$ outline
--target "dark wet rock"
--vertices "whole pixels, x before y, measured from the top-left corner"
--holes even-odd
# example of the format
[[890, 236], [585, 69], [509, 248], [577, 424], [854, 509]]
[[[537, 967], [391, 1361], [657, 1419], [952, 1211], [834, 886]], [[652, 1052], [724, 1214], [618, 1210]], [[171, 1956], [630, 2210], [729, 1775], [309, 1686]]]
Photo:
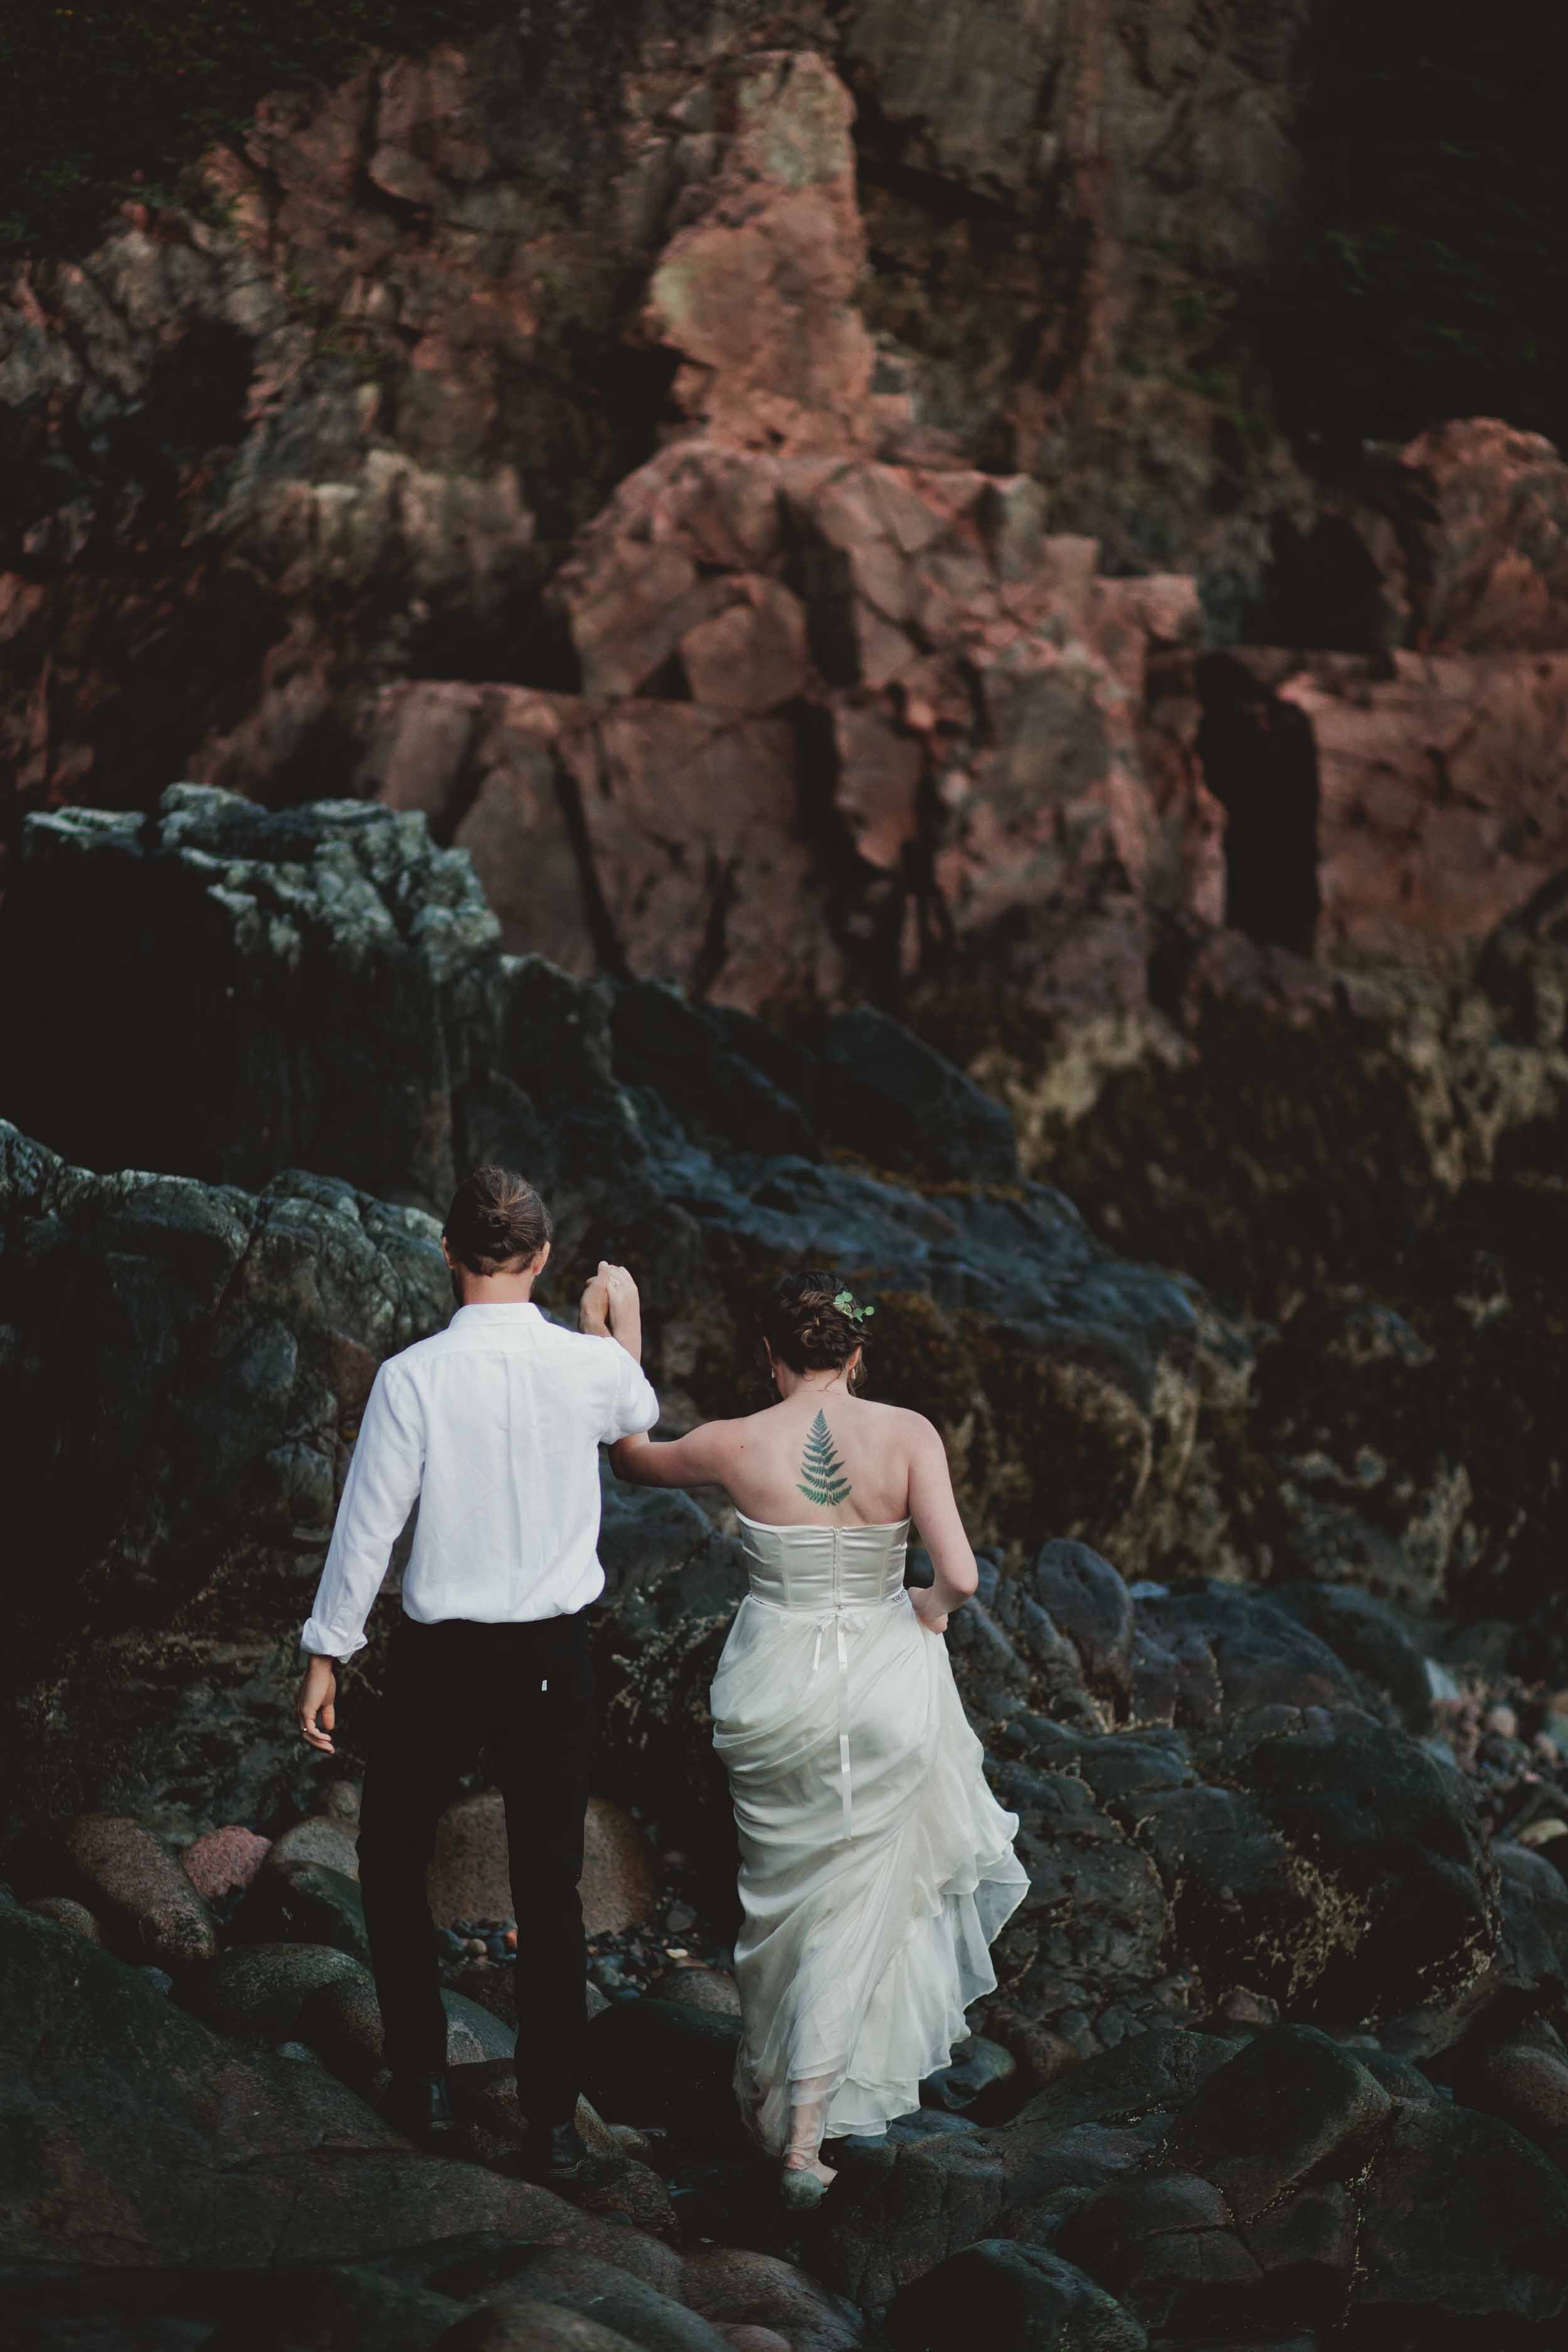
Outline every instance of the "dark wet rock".
[[997, 2133], [943, 2134], [907, 2142], [844, 2144], [837, 2177], [811, 2253], [814, 2266], [831, 2287], [867, 2309], [881, 2310], [901, 2288], [921, 2278], [940, 2262], [989, 2234], [1005, 2200], [1005, 2161]]
[[1320, 1636], [1341, 1661], [1390, 1704], [1405, 1728], [1418, 1735], [1429, 1731], [1434, 1718], [1425, 1651], [1397, 1609], [1352, 1584], [1274, 1585], [1269, 1588], [1268, 1600]]
[[586, 2095], [597, 2108], [622, 2122], [667, 2126], [689, 2138], [739, 2145], [743, 2135], [733, 2093], [734, 2059], [741, 2032], [739, 2019], [685, 2005], [646, 1998], [616, 2001], [591, 2022], [587, 2038]]
[[374, 2345], [379, 2352], [428, 2352], [462, 2315], [462, 2305], [414, 2284], [391, 2283], [368, 2268], [347, 2264], [300, 2272], [287, 2270], [236, 2283], [231, 2307], [210, 2339], [211, 2352], [337, 2352], [340, 2346]]
[[610, 2261], [571, 2250], [521, 2245], [463, 2257], [437, 2272], [431, 2283], [436, 2292], [467, 2303], [544, 2303], [574, 2311], [625, 2336], [647, 2352], [726, 2352], [722, 2339], [704, 2318]]
[[1028, 1580], [1029, 1596], [1078, 1651], [1087, 1685], [1124, 1710], [1131, 1697], [1133, 1680], [1134, 1612], [1131, 1599], [1121, 1575], [1087, 1545], [1054, 1539], [1044, 1546], [1036, 1559]]
[[1018, 2352], [1142, 2352], [1150, 2338], [1138, 2320], [1091, 2278], [1068, 2262], [1041, 2249], [997, 2239], [982, 2241], [953, 2256], [892, 2302], [888, 2316], [889, 2341], [900, 2352], [967, 2352], [982, 2314], [986, 2330]]
[[579, 2212], [545, 2190], [449, 2158], [417, 2156], [329, 2073], [232, 2042], [145, 1986], [136, 1970], [21, 1909], [0, 1910], [0, 2076], [5, 2176], [0, 2182], [0, 2259], [213, 2268], [349, 2261], [472, 2231], [492, 2231], [643, 2261], [668, 2273], [669, 2251], [620, 2224]]
[[1507, 1840], [1497, 1843], [1491, 1851], [1499, 1871], [1501, 1937], [1495, 1974], [1500, 1984], [1560, 2002], [1568, 1988], [1568, 1883], [1544, 1853]]
[[[181, 1178], [75, 1172], [0, 1126], [0, 1320], [22, 1335], [0, 1362], [0, 1469], [20, 1502], [16, 1535], [23, 1547], [47, 1542], [52, 1575], [17, 1601], [4, 1671], [7, 1704], [0, 1723], [6, 1819], [12, 1827], [94, 1806], [186, 1832], [236, 1819], [274, 1824], [310, 1809], [315, 1766], [288, 1718], [298, 1647], [356, 1421], [382, 1356], [436, 1328], [450, 1310], [450, 1291], [429, 1223], [413, 1212], [372, 1202], [340, 1182], [293, 1173], [258, 1199]], [[383, 1611], [345, 1691], [341, 1720], [350, 1747], [367, 1721], [353, 1688], [371, 1686], [392, 1611]]]
[[1141, 1601], [1138, 1615], [1156, 1637], [1168, 1642], [1188, 1633], [1201, 1635], [1212, 1654], [1220, 1683], [1222, 1711], [1228, 1717], [1269, 1705], [1331, 1706], [1358, 1705], [1363, 1696], [1355, 1679], [1327, 1643], [1267, 1598], [1232, 1587], [1210, 1584]]
[[1086, 2123], [1127, 2123], [1184, 2108], [1218, 2070], [1227, 2065], [1236, 2054], [1236, 2044], [1215, 2036], [1171, 2026], [1156, 2026], [1075, 2068], [1029, 2103], [1006, 2128], [1013, 2142], [1044, 2139]]
[[323, 1987], [342, 1982], [369, 1989], [369, 1975], [362, 1960], [336, 1947], [297, 1943], [230, 1946], [201, 1982], [195, 2006], [205, 2021], [226, 2032], [269, 2042], [294, 2038], [305, 2008]]
[[733, 1976], [729, 1971], [681, 1965], [664, 1969], [647, 1987], [648, 1996], [722, 2016], [738, 2017], [741, 2011], [739, 1992]]
[[827, 2290], [807, 2271], [775, 2255], [745, 2247], [701, 2247], [686, 2258], [681, 2273], [681, 2299], [717, 2327], [763, 2326], [773, 2328], [795, 2352], [855, 2352], [866, 2335], [865, 2318], [856, 2306]]
[[37, 1915], [84, 1937], [92, 1943], [101, 1944], [106, 1940], [100, 1922], [85, 1906], [68, 1896], [55, 1895], [39, 1895], [31, 1899], [25, 1907]]
[[[273, 813], [194, 783], [167, 791], [154, 817], [86, 824], [74, 815], [39, 817], [26, 828], [23, 887], [8, 895], [0, 928], [0, 965], [14, 988], [24, 973], [53, 1001], [58, 1032], [93, 1038], [92, 1059], [68, 1086], [42, 1026], [14, 1029], [0, 1065], [7, 1110], [22, 1126], [87, 1165], [174, 1169], [208, 1181], [258, 1187], [289, 1164], [332, 1173], [378, 1193], [442, 1209], [454, 1181], [449, 1123], [430, 1115], [486, 1050], [500, 935], [466, 856], [433, 845], [422, 819], [341, 803]], [[194, 953], [216, 984], [191, 988]]]
[[211, 1912], [164, 1846], [142, 1824], [124, 1815], [80, 1815], [68, 1824], [59, 1849], [59, 1864], [92, 1914], [101, 1920], [121, 1953], [182, 1973], [209, 1965], [217, 1955], [216, 1929]]
[[1007, 2088], [1018, 2071], [1013, 2054], [982, 2036], [972, 2035], [955, 2046], [949, 2063], [921, 2084], [921, 2105], [972, 2114], [978, 2119], [995, 2113], [1006, 2099]]
[[1464, 2106], [1500, 2118], [1531, 2141], [1568, 2176], [1568, 2053], [1558, 2032], [1545, 2021], [1535, 2021], [1493, 2040], [1489, 2037], [1484, 2015], [1474, 2034], [1433, 2064], [1432, 2073]]
[[825, 1031], [821, 1051], [831, 1079], [836, 1129], [877, 1165], [918, 1172], [937, 1179], [1012, 1182], [1018, 1175], [1016, 1139], [1011, 1113], [906, 1028], [868, 1005], [835, 1016]]
[[1198, 2175], [1166, 2168], [1108, 2186], [1071, 2215], [1059, 2239], [1062, 2252], [1089, 2270], [1152, 2326], [1163, 2326], [1185, 2299], [1220, 2288], [1252, 2287], [1263, 2277], [1262, 2270], [1234, 2225], [1225, 2193]]
[[444, 2352], [635, 2352], [635, 2340], [578, 2312], [548, 2304], [529, 2300], [480, 2308], [460, 2318], [438, 2341]]
[[1260, 2034], [1204, 2083], [1167, 2136], [1163, 2154], [1172, 2164], [1200, 2174], [1223, 2192], [1237, 2222], [1244, 2227], [1311, 2178], [1346, 2179], [1359, 2170], [1394, 2109], [1389, 2095], [1352, 2053], [1311, 2028], [1284, 2025]]
[[[364, 1971], [322, 1983], [301, 2005], [297, 2017], [299, 2034], [314, 2049], [331, 2071], [357, 2090], [367, 2092], [376, 2082], [384, 2063], [383, 2027], [374, 1986]], [[481, 2060], [510, 2060], [517, 2032], [484, 2007], [456, 1991], [444, 1989], [441, 1998], [448, 2019], [447, 2062], [453, 2068]]]
[[368, 1964], [369, 1948], [363, 1904], [356, 1881], [328, 1864], [300, 1861], [262, 1870], [234, 1920], [236, 1935], [246, 1941], [287, 1941], [328, 1945]]
[[1366, 2314], [1448, 2314], [1472, 2321], [1516, 2319], [1538, 2324], [1560, 2318], [1568, 2306], [1568, 2182], [1537, 2148], [1506, 2123], [1456, 2106], [1396, 2108], [1376, 2157], [1363, 2204], [1354, 2305]]
[[353, 1881], [359, 1878], [359, 1863], [354, 1825], [324, 1813], [306, 1817], [280, 1833], [272, 1843], [261, 1868], [265, 1871], [287, 1870], [291, 1864], [322, 1864]]

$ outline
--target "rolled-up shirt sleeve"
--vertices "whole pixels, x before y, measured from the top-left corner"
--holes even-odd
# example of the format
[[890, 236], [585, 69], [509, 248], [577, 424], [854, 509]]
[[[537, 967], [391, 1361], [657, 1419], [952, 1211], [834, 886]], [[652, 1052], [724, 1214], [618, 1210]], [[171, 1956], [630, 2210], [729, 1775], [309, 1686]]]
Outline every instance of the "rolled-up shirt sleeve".
[[614, 1339], [609, 1342], [618, 1361], [609, 1422], [603, 1432], [602, 1442], [607, 1444], [650, 1428], [658, 1421], [660, 1410], [657, 1394], [636, 1360]]
[[364, 1621], [384, 1579], [391, 1553], [418, 1495], [424, 1468], [423, 1419], [411, 1384], [391, 1361], [379, 1370], [366, 1404], [311, 1612], [301, 1633], [300, 1650], [343, 1660], [364, 1645]]

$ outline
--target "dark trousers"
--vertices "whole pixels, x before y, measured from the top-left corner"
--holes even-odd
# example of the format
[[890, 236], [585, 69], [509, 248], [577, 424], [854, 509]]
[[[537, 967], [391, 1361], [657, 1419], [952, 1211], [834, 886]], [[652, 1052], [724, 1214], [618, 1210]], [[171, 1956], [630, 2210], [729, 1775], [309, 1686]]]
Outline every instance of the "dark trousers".
[[485, 1753], [490, 1775], [504, 1795], [513, 1910], [518, 1932], [519, 2098], [530, 2123], [563, 2122], [573, 2114], [581, 2084], [585, 2022], [585, 1949], [579, 1893], [593, 1717], [593, 1688], [588, 1625], [582, 1614], [517, 1623], [402, 1620], [392, 1639], [385, 1693], [371, 1738], [358, 1843], [362, 1892], [389, 2066], [395, 2072], [437, 2073], [446, 2065], [447, 2027], [439, 1993], [437, 1947], [424, 1885], [437, 1823], [467, 1770]]

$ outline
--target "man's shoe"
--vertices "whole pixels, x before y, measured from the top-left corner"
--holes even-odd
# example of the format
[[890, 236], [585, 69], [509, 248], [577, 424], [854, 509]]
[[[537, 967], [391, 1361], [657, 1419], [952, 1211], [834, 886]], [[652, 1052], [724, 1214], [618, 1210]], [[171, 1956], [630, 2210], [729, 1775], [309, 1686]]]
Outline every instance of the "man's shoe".
[[571, 2179], [591, 2154], [578, 2129], [574, 2117], [552, 2125], [529, 2126], [521, 2149], [523, 2167], [530, 2178], [539, 2181]]
[[455, 2128], [447, 2074], [440, 2073], [429, 2074], [395, 2074], [381, 2105], [383, 2119], [418, 2145], [435, 2147], [449, 2144]]

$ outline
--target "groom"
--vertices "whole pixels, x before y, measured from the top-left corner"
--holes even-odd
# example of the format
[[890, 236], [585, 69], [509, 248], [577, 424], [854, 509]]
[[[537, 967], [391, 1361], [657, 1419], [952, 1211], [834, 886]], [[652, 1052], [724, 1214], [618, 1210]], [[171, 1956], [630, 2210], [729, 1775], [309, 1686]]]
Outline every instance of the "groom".
[[579, 1334], [548, 1323], [530, 1295], [550, 1257], [552, 1223], [543, 1202], [521, 1175], [485, 1165], [458, 1186], [441, 1240], [459, 1306], [447, 1328], [387, 1360], [377, 1373], [363, 1418], [302, 1649], [309, 1656], [295, 1710], [304, 1739], [331, 1754], [337, 1664], [364, 1645], [363, 1623], [416, 1499], [420, 1507], [367, 1761], [358, 1845], [362, 1892], [392, 2083], [384, 2112], [399, 2128], [425, 2141], [450, 2132], [446, 2030], [425, 1878], [439, 1817], [483, 1749], [505, 1801], [517, 1956], [519, 2098], [529, 2125], [526, 2163], [541, 2175], [570, 2167], [585, 2153], [574, 2119], [584, 2060], [585, 1958], [580, 1895], [593, 1696], [586, 1609], [600, 1596], [598, 1445], [652, 1427], [660, 1408], [641, 1368], [637, 1289], [624, 1268], [603, 1262], [583, 1294]]

